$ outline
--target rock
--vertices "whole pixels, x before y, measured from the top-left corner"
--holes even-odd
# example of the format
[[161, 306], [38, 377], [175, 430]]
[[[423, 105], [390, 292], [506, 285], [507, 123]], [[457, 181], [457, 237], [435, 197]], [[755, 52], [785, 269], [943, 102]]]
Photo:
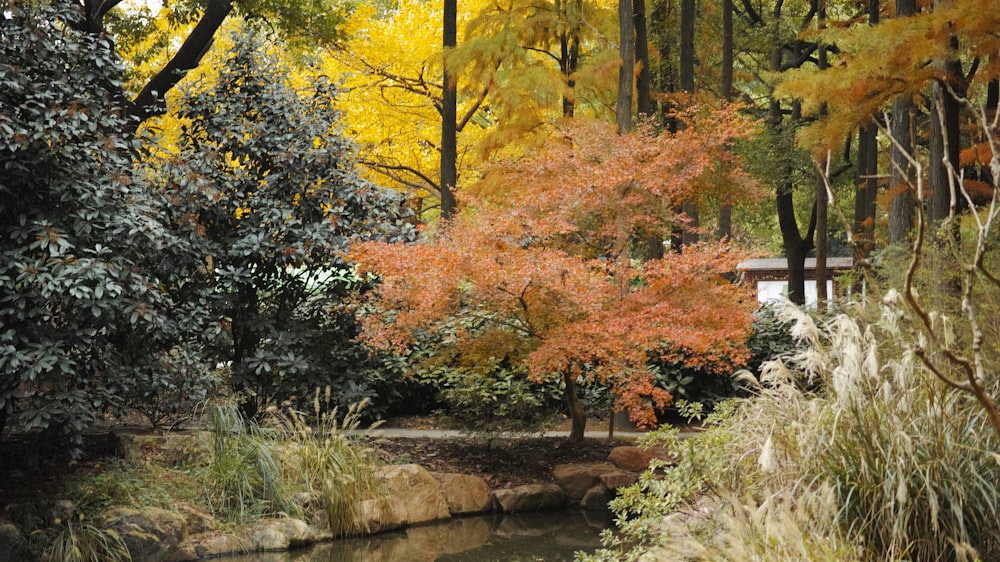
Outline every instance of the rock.
[[154, 462], [162, 466], [175, 467], [202, 463], [206, 463], [210, 457], [213, 446], [212, 434], [207, 431], [194, 431], [190, 432], [172, 432], [164, 434], [136, 434], [132, 435], [124, 434], [120, 436], [125, 458], [140, 459]]
[[608, 503], [613, 499], [613, 495], [608, 488], [603, 483], [599, 483], [587, 491], [581, 500], [580, 504], [580, 508], [586, 511], [605, 511], [609, 510]]
[[204, 533], [216, 528], [217, 524], [215, 519], [209, 514], [192, 504], [178, 502], [173, 505], [173, 509], [184, 517], [187, 533], [191, 535]]
[[388, 493], [389, 508], [403, 525], [412, 525], [450, 518], [449, 508], [437, 480], [424, 468], [414, 464], [407, 464], [380, 468], [380, 476], [385, 482]]
[[359, 509], [359, 514], [354, 526], [356, 531], [362, 534], [373, 534], [403, 527], [404, 523], [401, 519], [401, 511], [392, 507], [389, 499], [369, 499], [362, 502]]
[[471, 475], [434, 473], [434, 477], [439, 483], [441, 492], [446, 502], [451, 515], [473, 514], [482, 513], [490, 511], [492, 504], [489, 486], [483, 478]]
[[178, 562], [196, 559], [196, 550], [186, 542], [186, 521], [182, 515], [171, 511], [151, 507], [140, 510], [120, 507], [108, 510], [105, 515], [109, 527], [115, 530], [123, 540], [132, 557], [147, 562]]
[[616, 470], [614, 471], [601, 474], [599, 478], [602, 484], [612, 491], [635, 484], [639, 479], [639, 473], [622, 470]]
[[609, 455], [609, 461], [621, 469], [636, 472], [641, 472], [647, 469], [650, 461], [654, 458], [665, 460], [670, 464], [675, 464], [676, 460], [672, 452], [665, 448], [661, 447], [656, 447], [645, 449], [635, 446], [620, 446], [614, 448]]
[[314, 543], [314, 537], [308, 524], [300, 519], [286, 517], [280, 519], [265, 521], [255, 525], [251, 532], [251, 537], [255, 550], [264, 551], [283, 551], [293, 548]]
[[73, 518], [75, 513], [76, 507], [73, 501], [67, 500], [60, 500], [55, 501], [50, 511], [50, 520], [59, 523], [67, 521]]
[[26, 542], [19, 528], [15, 525], [11, 523], [2, 523], [0, 526], [0, 562], [18, 562], [28, 559], [28, 552]]
[[564, 507], [566, 503], [566, 494], [558, 484], [531, 484], [509, 489], [501, 489], [493, 492], [493, 497], [504, 513], [531, 512]]
[[606, 463], [586, 463], [557, 465], [553, 471], [556, 482], [570, 500], [576, 501], [582, 499], [588, 490], [599, 483], [601, 474], [613, 472], [619, 470], [614, 464]]
[[208, 558], [220, 556], [225, 554], [242, 553], [250, 552], [255, 548], [249, 539], [226, 534], [221, 535], [207, 535], [195, 538], [191, 541], [199, 558]]
[[362, 533], [375, 533], [400, 528], [405, 526], [450, 518], [449, 506], [442, 493], [438, 481], [422, 467], [412, 464], [381, 467], [377, 471], [377, 475], [385, 482], [386, 497], [364, 500], [360, 506], [358, 519], [355, 524], [356, 530]]

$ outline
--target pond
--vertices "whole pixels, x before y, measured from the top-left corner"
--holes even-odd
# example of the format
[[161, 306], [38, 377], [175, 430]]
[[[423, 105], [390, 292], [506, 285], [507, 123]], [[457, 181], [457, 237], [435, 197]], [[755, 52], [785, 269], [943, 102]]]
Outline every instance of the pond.
[[490, 515], [459, 518], [439, 523], [371, 536], [340, 540], [286, 553], [266, 553], [218, 558], [220, 562], [526, 562], [557, 562], [572, 561], [577, 550], [591, 552], [600, 547], [600, 531], [613, 526], [612, 515], [606, 512], [556, 511], [508, 515]]

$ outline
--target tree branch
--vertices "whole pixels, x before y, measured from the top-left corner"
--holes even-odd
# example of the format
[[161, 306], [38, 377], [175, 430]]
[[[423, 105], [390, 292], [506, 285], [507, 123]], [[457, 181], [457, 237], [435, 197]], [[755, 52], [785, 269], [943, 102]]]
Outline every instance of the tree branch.
[[166, 111], [165, 94], [179, 82], [189, 71], [197, 66], [212, 43], [216, 32], [233, 9], [232, 0], [208, 0], [208, 4], [202, 17], [171, 60], [155, 75], [130, 104], [129, 118], [127, 125], [133, 133], [143, 121], [153, 116], [162, 114]]

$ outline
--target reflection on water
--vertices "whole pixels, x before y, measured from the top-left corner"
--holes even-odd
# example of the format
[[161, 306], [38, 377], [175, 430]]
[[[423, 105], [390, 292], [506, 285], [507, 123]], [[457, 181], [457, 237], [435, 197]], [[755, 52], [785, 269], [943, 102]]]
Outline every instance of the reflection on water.
[[611, 515], [607, 513], [583, 513], [575, 511], [551, 511], [539, 513], [508, 515], [490, 515], [455, 519], [440, 523], [372, 536], [341, 540], [287, 553], [269, 553], [220, 558], [221, 562], [526, 562], [556, 562], [571, 561], [576, 551], [592, 551], [600, 546], [599, 532], [612, 525]]

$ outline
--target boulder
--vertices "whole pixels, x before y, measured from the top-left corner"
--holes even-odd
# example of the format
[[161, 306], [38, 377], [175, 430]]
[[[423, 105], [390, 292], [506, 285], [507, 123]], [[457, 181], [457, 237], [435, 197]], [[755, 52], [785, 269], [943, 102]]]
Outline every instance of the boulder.
[[602, 484], [612, 491], [635, 484], [639, 479], [639, 473], [623, 470], [615, 470], [615, 471], [604, 473], [600, 475], [600, 480]]
[[360, 519], [357, 524], [362, 532], [377, 532], [405, 526], [446, 519], [450, 518], [449, 506], [443, 495], [437, 480], [424, 468], [414, 464], [380, 467], [377, 474], [384, 482], [387, 494], [385, 498], [367, 500], [362, 503]]
[[557, 465], [553, 471], [556, 482], [570, 500], [577, 501], [583, 498], [587, 491], [600, 482], [600, 475], [619, 470], [614, 464], [606, 463], [586, 463]]
[[220, 535], [205, 535], [194, 538], [191, 542], [195, 549], [196, 553], [199, 558], [212, 558], [227, 554], [241, 553], [245, 553], [253, 551], [255, 547], [249, 539], [228, 534], [222, 534]]
[[308, 524], [300, 519], [286, 517], [280, 519], [265, 521], [255, 525], [251, 532], [251, 538], [255, 550], [262, 551], [283, 551], [293, 548], [314, 543], [314, 537]]
[[193, 560], [197, 557], [196, 550], [190, 543], [186, 542], [187, 530], [184, 516], [174, 512], [152, 507], [141, 509], [123, 508], [119, 507], [108, 510], [105, 515], [109, 528], [115, 530], [123, 540], [132, 557], [147, 562], [177, 562]]
[[28, 553], [27, 543], [23, 535], [18, 527], [11, 523], [0, 523], [0, 562], [18, 562], [28, 559]]
[[183, 502], [177, 502], [173, 504], [172, 509], [183, 516], [186, 524], [186, 530], [188, 534], [193, 535], [204, 533], [216, 528], [217, 524], [216, 520], [211, 515], [192, 504]]
[[441, 492], [446, 502], [451, 515], [476, 514], [490, 511], [492, 504], [489, 486], [483, 478], [474, 475], [433, 473], [434, 478], [439, 482]]
[[355, 530], [360, 534], [373, 534], [400, 528], [405, 524], [401, 517], [401, 510], [393, 508], [389, 498], [383, 499], [369, 499], [361, 502], [355, 524]]
[[608, 504], [613, 498], [613, 493], [603, 483], [599, 483], [587, 491], [580, 502], [580, 509], [587, 511], [605, 511], [609, 510]]
[[670, 464], [674, 464], [676, 460], [672, 452], [665, 448], [661, 447], [654, 447], [646, 449], [635, 446], [617, 446], [609, 453], [609, 461], [621, 469], [636, 472], [641, 472], [647, 469], [650, 462], [653, 458], [661, 459], [666, 461]]
[[529, 512], [560, 508], [566, 506], [566, 494], [558, 484], [531, 484], [508, 489], [495, 490], [492, 495], [496, 502], [504, 513]]

